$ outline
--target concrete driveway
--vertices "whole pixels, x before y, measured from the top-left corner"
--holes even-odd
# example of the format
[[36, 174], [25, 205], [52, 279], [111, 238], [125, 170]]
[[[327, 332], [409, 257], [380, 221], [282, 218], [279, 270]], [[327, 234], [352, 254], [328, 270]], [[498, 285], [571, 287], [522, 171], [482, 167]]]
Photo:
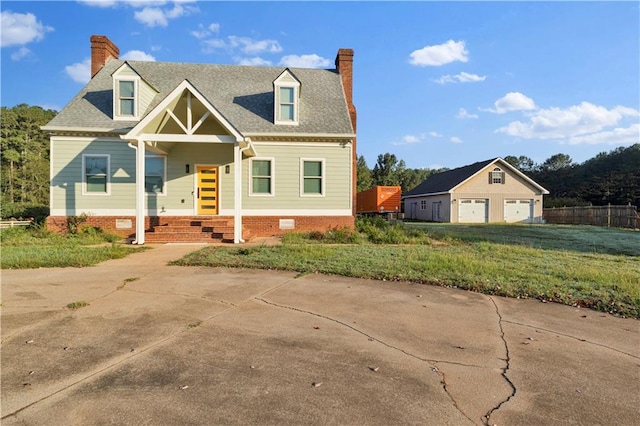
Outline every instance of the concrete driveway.
[[[165, 264], [201, 247], [184, 245], [165, 245], [93, 267], [2, 271], [1, 417], [3, 425], [202, 424], [403, 424], [465, 425], [576, 424], [637, 425], [640, 421], [640, 322], [587, 310], [533, 301], [491, 297], [455, 289], [317, 275], [298, 276], [290, 272], [178, 267]], [[64, 307], [71, 302], [88, 302], [88, 306], [72, 310]]]

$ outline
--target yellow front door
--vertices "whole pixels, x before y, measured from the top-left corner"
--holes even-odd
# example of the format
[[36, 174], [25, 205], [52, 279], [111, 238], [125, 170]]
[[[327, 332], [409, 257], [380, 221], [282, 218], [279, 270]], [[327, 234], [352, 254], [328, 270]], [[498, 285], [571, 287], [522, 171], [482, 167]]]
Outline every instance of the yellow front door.
[[197, 166], [197, 214], [214, 215], [218, 215], [218, 167], [214, 166]]

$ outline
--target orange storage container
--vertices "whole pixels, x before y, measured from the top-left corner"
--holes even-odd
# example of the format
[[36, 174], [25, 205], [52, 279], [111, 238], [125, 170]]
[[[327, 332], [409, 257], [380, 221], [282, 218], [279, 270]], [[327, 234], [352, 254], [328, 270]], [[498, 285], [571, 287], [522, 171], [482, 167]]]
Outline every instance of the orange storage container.
[[356, 213], [375, 213], [400, 212], [401, 196], [401, 186], [376, 186], [367, 190], [357, 193], [356, 204]]

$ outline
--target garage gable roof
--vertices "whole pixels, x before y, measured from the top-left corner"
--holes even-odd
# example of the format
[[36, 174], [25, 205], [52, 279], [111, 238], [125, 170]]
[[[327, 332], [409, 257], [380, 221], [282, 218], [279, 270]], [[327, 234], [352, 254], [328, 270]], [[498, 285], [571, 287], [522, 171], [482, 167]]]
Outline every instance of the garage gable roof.
[[449, 193], [462, 184], [493, 164], [500, 163], [500, 166], [506, 168], [515, 173], [524, 180], [538, 189], [544, 194], [548, 194], [548, 191], [514, 167], [499, 157], [479, 162], [433, 175], [427, 179], [410, 191], [403, 195], [403, 198], [407, 198], [426, 195], [431, 195], [441, 193]]

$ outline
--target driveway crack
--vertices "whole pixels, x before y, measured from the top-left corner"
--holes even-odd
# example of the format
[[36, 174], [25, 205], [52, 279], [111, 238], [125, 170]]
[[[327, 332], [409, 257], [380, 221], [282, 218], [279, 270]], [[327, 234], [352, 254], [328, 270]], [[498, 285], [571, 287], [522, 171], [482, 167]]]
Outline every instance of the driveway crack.
[[477, 423], [473, 419], [468, 416], [458, 405], [457, 401], [448, 389], [445, 374], [437, 367], [436, 363], [446, 363], [460, 365], [470, 367], [479, 367], [460, 363], [434, 360], [420, 357], [402, 348], [392, 345], [349, 324], [334, 318], [314, 312], [272, 302], [260, 297], [255, 297], [254, 299], [271, 306], [290, 310], [318, 317], [335, 323], [343, 326], [371, 340], [379, 343], [389, 348], [402, 353], [410, 357], [430, 365], [431, 371], [439, 376], [442, 389], [452, 402], [453, 406], [466, 418], [473, 423]]
[[502, 369], [501, 374], [512, 390], [511, 394], [509, 396], [487, 412], [483, 418], [485, 425], [489, 425], [490, 416], [504, 404], [514, 397], [516, 395], [517, 389], [513, 382], [508, 378], [507, 373], [510, 367], [510, 354], [503, 327], [503, 319], [498, 307], [493, 298], [489, 295], [489, 299], [493, 303], [498, 319], [498, 324], [500, 331], [500, 337], [504, 345], [505, 351], [505, 365]]

